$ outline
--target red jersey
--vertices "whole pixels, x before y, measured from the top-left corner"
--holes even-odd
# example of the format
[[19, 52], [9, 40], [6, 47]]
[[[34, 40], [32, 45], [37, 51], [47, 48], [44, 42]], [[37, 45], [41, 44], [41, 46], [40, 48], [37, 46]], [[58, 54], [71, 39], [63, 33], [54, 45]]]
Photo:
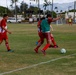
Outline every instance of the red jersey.
[[0, 33], [5, 33], [6, 31], [1, 27], [4, 26], [7, 30], [6, 20], [4, 19], [2, 19], [0, 23]]
[[38, 32], [41, 32], [41, 21], [42, 20], [38, 21], [38, 26], [37, 24], [38, 30]]
[[49, 25], [51, 23], [53, 19], [51, 18], [49, 18], [48, 21]]

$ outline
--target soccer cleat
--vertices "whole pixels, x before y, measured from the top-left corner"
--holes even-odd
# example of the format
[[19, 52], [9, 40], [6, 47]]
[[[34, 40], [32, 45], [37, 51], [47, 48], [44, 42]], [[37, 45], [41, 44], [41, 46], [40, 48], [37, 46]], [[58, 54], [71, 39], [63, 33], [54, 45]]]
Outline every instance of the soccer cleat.
[[54, 48], [54, 45], [50, 45], [49, 48]]
[[9, 52], [14, 52], [14, 51], [10, 49], [10, 50], [7, 51]]
[[49, 48], [58, 48], [58, 46], [56, 45], [52, 46], [54, 45], [50, 45]]
[[38, 53], [38, 49], [34, 49], [35, 52]]
[[54, 48], [58, 48], [57, 44], [56, 46], [55, 44]]
[[46, 54], [45, 50], [41, 50], [41, 51], [45, 56]]

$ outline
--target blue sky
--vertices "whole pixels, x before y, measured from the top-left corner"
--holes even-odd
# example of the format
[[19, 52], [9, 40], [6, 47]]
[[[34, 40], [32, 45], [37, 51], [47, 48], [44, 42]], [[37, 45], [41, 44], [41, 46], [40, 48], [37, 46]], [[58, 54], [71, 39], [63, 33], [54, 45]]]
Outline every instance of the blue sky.
[[[76, 1], [76, 0], [53, 0], [54, 1], [54, 3], [68, 3], [68, 2], [73, 2], [73, 1]], [[10, 0], [0, 0], [0, 6], [7, 6], [6, 1], [7, 1], [8, 5], [10, 5]], [[26, 3], [30, 3], [30, 0], [24, 0]], [[40, 0], [41, 5], [43, 3], [44, 0]], [[36, 3], [37, 2], [31, 1], [31, 3]], [[23, 1], [23, 0], [19, 0], [19, 2]], [[50, 0], [51, 2], [52, 0]], [[49, 1], [49, 0], [48, 0]]]

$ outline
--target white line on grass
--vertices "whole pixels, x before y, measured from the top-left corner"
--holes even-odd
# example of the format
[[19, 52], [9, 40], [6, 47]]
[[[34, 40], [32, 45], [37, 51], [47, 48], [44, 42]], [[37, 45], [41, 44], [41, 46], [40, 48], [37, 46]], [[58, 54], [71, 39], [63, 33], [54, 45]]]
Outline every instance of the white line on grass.
[[48, 63], [61, 59], [69, 56], [76, 55], [76, 53], [74, 54], [73, 54], [65, 56], [58, 58], [53, 59], [45, 62], [43, 62], [29, 66], [17, 69], [10, 71], [2, 73], [0, 73], [0, 75], [9, 74], [14, 72], [19, 71], [26, 69], [32, 68], [37, 66], [40, 65]]

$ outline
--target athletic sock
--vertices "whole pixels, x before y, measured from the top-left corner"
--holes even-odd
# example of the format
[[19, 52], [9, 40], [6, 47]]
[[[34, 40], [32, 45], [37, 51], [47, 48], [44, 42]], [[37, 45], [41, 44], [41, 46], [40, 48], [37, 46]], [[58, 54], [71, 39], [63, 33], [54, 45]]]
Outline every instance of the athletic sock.
[[51, 37], [52, 42], [55, 46], [56, 44], [56, 43], [54, 39], [54, 37]]
[[6, 47], [9, 52], [10, 49], [9, 44], [7, 43], [5, 43]]
[[42, 44], [40, 41], [35, 49], [37, 49], [37, 51]]

